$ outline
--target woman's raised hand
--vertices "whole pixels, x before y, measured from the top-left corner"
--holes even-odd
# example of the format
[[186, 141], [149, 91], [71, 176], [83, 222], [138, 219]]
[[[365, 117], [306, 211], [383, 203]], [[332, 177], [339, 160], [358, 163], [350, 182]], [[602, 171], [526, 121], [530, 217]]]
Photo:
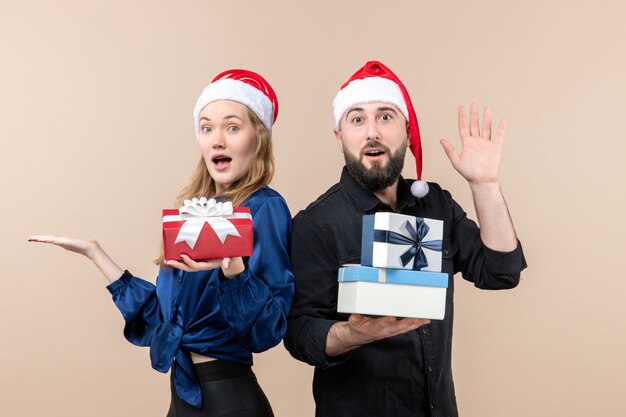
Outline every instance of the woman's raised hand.
[[106, 253], [100, 246], [96, 240], [90, 239], [80, 239], [68, 237], [45, 235], [33, 235], [27, 239], [32, 242], [45, 243], [56, 245], [65, 249], [85, 256], [91, 260], [101, 271], [110, 283], [118, 279], [124, 272]]
[[34, 242], [54, 244], [68, 250], [88, 257], [89, 258], [93, 257], [95, 253], [100, 247], [96, 240], [88, 239], [80, 239], [67, 237], [48, 235], [43, 236], [33, 235], [35, 236], [30, 236], [28, 240]]

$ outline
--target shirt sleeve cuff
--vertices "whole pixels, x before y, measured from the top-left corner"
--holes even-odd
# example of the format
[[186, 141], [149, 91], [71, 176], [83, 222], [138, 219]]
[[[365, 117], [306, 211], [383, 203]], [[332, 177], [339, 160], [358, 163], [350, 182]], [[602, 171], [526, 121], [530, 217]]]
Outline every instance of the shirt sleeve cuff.
[[246, 283], [250, 278], [250, 272], [247, 265], [243, 272], [229, 279], [225, 277], [221, 268], [220, 267], [218, 273], [219, 283], [219, 287], [221, 290], [221, 292], [228, 292], [240, 287]]
[[496, 274], [503, 274], [503, 275], [515, 273], [522, 271], [527, 266], [523, 251], [521, 244], [518, 239], [517, 246], [513, 251], [507, 252], [501, 252], [493, 250], [483, 244], [486, 262], [489, 267], [489, 271]]
[[326, 353], [326, 342], [328, 333], [330, 329], [337, 321], [333, 320], [318, 319], [314, 323], [308, 330], [306, 347], [308, 356], [315, 358], [316, 366], [319, 366], [324, 369], [343, 363], [351, 356], [351, 352], [336, 356], [328, 356]]
[[111, 283], [106, 287], [111, 294], [113, 295], [118, 292], [124, 287], [132, 280], [133, 276], [128, 270], [125, 270], [121, 276], [116, 280]]

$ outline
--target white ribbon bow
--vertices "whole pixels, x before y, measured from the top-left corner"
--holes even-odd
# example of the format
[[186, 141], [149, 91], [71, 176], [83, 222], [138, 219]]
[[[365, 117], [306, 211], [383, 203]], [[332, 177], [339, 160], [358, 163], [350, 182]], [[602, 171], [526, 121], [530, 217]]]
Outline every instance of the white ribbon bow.
[[232, 202], [218, 202], [214, 199], [208, 199], [204, 197], [184, 201], [184, 206], [179, 208], [180, 216], [165, 216], [163, 222], [185, 220], [179, 231], [175, 243], [186, 242], [193, 249], [205, 223], [209, 224], [223, 244], [227, 236], [232, 236], [241, 237], [235, 226], [226, 218], [251, 218], [250, 214], [246, 213], [234, 213], [233, 210]]

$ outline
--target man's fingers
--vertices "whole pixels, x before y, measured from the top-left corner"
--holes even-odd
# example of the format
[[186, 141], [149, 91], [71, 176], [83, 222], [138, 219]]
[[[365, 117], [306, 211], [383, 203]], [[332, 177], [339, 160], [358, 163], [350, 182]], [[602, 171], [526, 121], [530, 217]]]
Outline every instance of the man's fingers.
[[372, 321], [373, 319], [363, 315], [355, 313], [354, 313], [352, 314], [351, 314], [348, 320], [349, 324], [352, 328], [359, 329], [368, 321]]
[[400, 325], [407, 330], [406, 331], [412, 330], [426, 324], [430, 323], [430, 320], [426, 319], [416, 318], [405, 318], [400, 321], [399, 325]]
[[414, 323], [415, 328], [421, 327], [421, 326], [425, 325], [430, 324], [431, 321], [428, 319], [416, 319], [416, 320]]
[[431, 322], [430, 320], [417, 318], [398, 318], [389, 316], [376, 318], [372, 318], [364, 315], [354, 313], [350, 315], [348, 320], [350, 326], [356, 331], [369, 337], [373, 338], [373, 340], [378, 340], [406, 333]]
[[459, 158], [459, 156], [452, 144], [451, 144], [445, 139], [441, 139], [440, 142], [446, 154], [454, 166], [458, 162]]
[[486, 106], [485, 105], [483, 112], [483, 125], [482, 132], [481, 136], [486, 139], [489, 140], [491, 139], [491, 116], [490, 109]]
[[358, 324], [363, 321], [363, 316], [360, 314], [355, 313], [350, 315], [348, 320], [350, 324]]
[[465, 108], [464, 106], [460, 106], [458, 110], [458, 126], [459, 134], [461, 138], [462, 139], [470, 135], [470, 133], [467, 124], [465, 113]]
[[416, 318], [408, 318], [404, 319], [408, 325], [412, 326], [413, 325], [421, 325], [430, 323], [430, 320], [428, 319]]
[[377, 324], [381, 326], [382, 327], [387, 327], [396, 324], [398, 320], [394, 317], [386, 316], [387, 317], [382, 317], [378, 319], [377, 320]]
[[480, 136], [479, 122], [478, 117], [478, 113], [477, 106], [475, 102], [470, 103], [470, 135], [476, 137]]
[[398, 319], [392, 317], [391, 320], [387, 321], [384, 329], [385, 337], [389, 337], [397, 335], [404, 334], [408, 332], [416, 329], [431, 322], [427, 319], [412, 318], [408, 318]]
[[506, 130], [506, 120], [502, 119], [500, 122], [497, 133], [493, 140], [493, 142], [498, 144], [502, 144]]

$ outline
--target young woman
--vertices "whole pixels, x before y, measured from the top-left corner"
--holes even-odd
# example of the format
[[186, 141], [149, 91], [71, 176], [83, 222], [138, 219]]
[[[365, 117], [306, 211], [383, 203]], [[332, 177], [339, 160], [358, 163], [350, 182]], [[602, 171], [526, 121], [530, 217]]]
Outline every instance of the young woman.
[[252, 352], [261, 352], [278, 344], [286, 331], [286, 321], [293, 295], [293, 278], [288, 253], [292, 217], [283, 198], [267, 186], [275, 172], [270, 131], [278, 113], [278, 103], [273, 88], [259, 75], [251, 71], [231, 70], [220, 74], [202, 91], [194, 110], [195, 129], [202, 156], [189, 184], [182, 191], [178, 203], [196, 197], [214, 198], [251, 209], [254, 232], [254, 254], [248, 258], [241, 257], [195, 261], [183, 255], [182, 261], [158, 259], [161, 265], [156, 286], [123, 270], [111, 260], [96, 241], [52, 236], [30, 236], [31, 241], [55, 244], [88, 257], [110, 282], [109, 289], [126, 322], [124, 335], [133, 344], [150, 347], [151, 364], [157, 371], [166, 372], [171, 368], [172, 399], [168, 417], [203, 416], [272, 416], [272, 410], [251, 369]]

